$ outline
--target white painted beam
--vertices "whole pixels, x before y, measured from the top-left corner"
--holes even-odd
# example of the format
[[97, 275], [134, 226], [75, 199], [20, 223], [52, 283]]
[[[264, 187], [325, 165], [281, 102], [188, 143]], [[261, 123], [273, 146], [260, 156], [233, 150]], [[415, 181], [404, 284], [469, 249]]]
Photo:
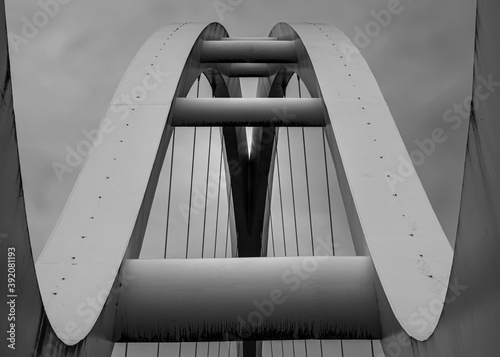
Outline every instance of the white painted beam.
[[453, 252], [428, 199], [375, 78], [359, 51], [343, 33], [331, 25], [303, 23], [292, 24], [280, 23], [271, 31], [270, 36], [280, 39], [295, 39], [298, 59], [298, 72], [312, 96], [323, 98], [329, 118], [325, 129], [333, 158], [357, 255], [371, 255], [380, 285], [378, 292], [379, 301], [387, 300], [390, 306], [381, 317], [383, 321], [396, 319], [409, 336], [421, 341], [429, 338], [437, 325], [437, 318], [427, 324], [424, 328], [413, 322], [420, 310], [438, 302], [435, 316], [441, 314], [449, 281]]

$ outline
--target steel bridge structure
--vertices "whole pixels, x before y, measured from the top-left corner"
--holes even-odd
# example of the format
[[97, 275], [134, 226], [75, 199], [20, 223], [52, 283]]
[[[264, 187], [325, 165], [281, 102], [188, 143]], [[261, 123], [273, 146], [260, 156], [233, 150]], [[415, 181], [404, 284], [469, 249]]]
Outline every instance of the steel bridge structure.
[[[177, 343], [220, 343], [232, 344], [238, 356], [255, 357], [273, 353], [274, 341], [319, 341], [322, 354], [333, 355], [340, 352], [328, 351], [326, 341], [347, 340], [379, 341], [386, 356], [493, 356], [498, 348], [499, 295], [497, 250], [498, 184], [491, 180], [500, 165], [499, 145], [498, 100], [482, 101], [472, 113], [459, 224], [455, 255], [431, 206], [375, 78], [361, 54], [345, 35], [331, 25], [312, 23], [279, 23], [264, 38], [233, 38], [219, 23], [178, 23], [160, 29], [146, 41], [126, 71], [100, 127], [101, 142], [94, 143], [60, 219], [36, 264], [32, 260], [20, 178], [6, 43], [4, 47], [1, 76], [7, 88], [1, 110], [1, 223], [6, 235], [1, 247], [3, 256], [15, 245], [18, 274], [18, 329], [16, 351], [2, 345], [2, 356], [111, 356], [115, 343], [147, 342], [160, 344]], [[171, 215], [175, 153], [192, 168], [180, 179], [190, 183], [188, 200], [185, 206], [187, 241], [177, 240], [180, 232], [171, 228], [180, 222], [168, 215], [164, 257], [168, 258], [167, 244], [186, 245], [185, 258], [139, 259], [162, 169], [169, 170], [168, 209]], [[480, 1], [478, 36], [476, 74], [498, 73], [497, 56], [480, 51], [488, 46], [490, 27], [499, 26], [487, 16], [500, 10], [494, 1]], [[281, 150], [287, 147], [292, 194], [294, 236], [286, 242], [281, 182], [285, 174]], [[196, 147], [209, 132], [204, 197], [192, 193]], [[328, 240], [320, 241], [312, 231], [315, 214], [311, 213], [311, 192], [318, 192], [328, 203], [322, 214], [331, 230]], [[293, 182], [295, 171], [305, 175], [306, 208], [299, 216]], [[335, 240], [344, 233], [352, 242], [355, 254], [348, 256], [335, 255]], [[205, 254], [207, 215], [216, 213], [214, 249]], [[323, 163], [324, 189], [310, 184], [315, 173], [307, 159]], [[243, 97], [241, 80], [257, 77], [256, 98]], [[314, 129], [319, 150], [307, 156], [305, 130]], [[292, 161], [292, 146], [303, 140], [304, 168]], [[215, 163], [216, 201], [208, 202], [210, 165]], [[183, 150], [181, 134], [187, 127], [194, 136], [192, 152]], [[204, 76], [211, 95], [200, 97], [200, 81]], [[277, 232], [282, 231], [284, 253], [279, 253]], [[201, 253], [189, 254], [191, 244], [201, 244]], [[303, 234], [296, 224], [310, 226], [310, 234]], [[202, 212], [203, 221], [195, 222], [194, 210]], [[343, 221], [333, 213], [340, 206]], [[292, 86], [298, 90], [299, 96], [290, 96]], [[289, 139], [295, 129], [298, 140]], [[2, 329], [10, 330], [2, 319]]]

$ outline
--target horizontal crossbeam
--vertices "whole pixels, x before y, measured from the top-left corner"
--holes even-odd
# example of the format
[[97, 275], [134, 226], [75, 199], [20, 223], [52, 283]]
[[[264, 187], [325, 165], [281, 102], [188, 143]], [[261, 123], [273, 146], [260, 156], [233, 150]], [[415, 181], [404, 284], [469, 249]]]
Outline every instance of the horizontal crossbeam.
[[276, 41], [277, 39], [277, 37], [224, 37], [220, 39], [224, 41]]
[[129, 260], [124, 262], [121, 286], [123, 290], [119, 292], [115, 328], [115, 342], [161, 342], [251, 340], [296, 339], [380, 339], [380, 327], [370, 257], [288, 257], [283, 258], [257, 258], [166, 260]]
[[218, 98], [177, 98], [171, 111], [173, 117], [172, 126], [256, 126], [265, 127], [269, 126], [278, 127], [282, 126], [289, 127], [320, 127], [325, 125], [325, 117], [322, 100], [317, 98]]
[[278, 40], [277, 37], [224, 37], [219, 40], [228, 41], [273, 41]]
[[201, 56], [201, 63], [240, 63], [244, 62], [251, 63], [297, 63], [297, 57], [294, 41], [246, 40], [236, 40], [228, 41], [204, 41]]
[[230, 77], [268, 77], [277, 73], [283, 66], [275, 63], [271, 64], [263, 63], [232, 63], [230, 64], [221, 64], [217, 67], [221, 73]]

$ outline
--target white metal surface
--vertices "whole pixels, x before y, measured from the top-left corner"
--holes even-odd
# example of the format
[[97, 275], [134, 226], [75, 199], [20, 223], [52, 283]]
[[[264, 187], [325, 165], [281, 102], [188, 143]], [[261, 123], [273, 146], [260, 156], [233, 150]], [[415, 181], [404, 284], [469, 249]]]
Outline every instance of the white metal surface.
[[[138, 256], [142, 239], [144, 218], [140, 213], [150, 180], [156, 180], [152, 177], [153, 167], [163, 138], [165, 153], [171, 129], [167, 119], [173, 98], [179, 90], [187, 92], [190, 79], [197, 77], [198, 73], [192, 73], [190, 78], [181, 75], [193, 46], [207, 24], [174, 24], [161, 29], [152, 35], [138, 53], [129, 67], [117, 90], [100, 129], [102, 140], [95, 142], [59, 221], [54, 231], [36, 264], [42, 298], [49, 319], [58, 337], [68, 345], [75, 345], [88, 334], [96, 321], [109, 294], [129, 244], [133, 243], [132, 255]], [[207, 30], [221, 35], [224, 31], [220, 25], [213, 25]], [[88, 299], [98, 300], [94, 307], [90, 307]], [[151, 205], [152, 197], [148, 197], [147, 205]], [[69, 334], [67, 326], [73, 326]], [[136, 220], [141, 227], [136, 229]]]
[[[283, 56], [269, 58], [270, 44], [287, 43], [280, 53], [290, 62], [290, 48], [295, 48], [298, 65], [291, 64], [306, 84], [313, 98], [323, 98], [331, 122], [327, 127], [328, 138], [358, 254], [371, 256], [381, 285], [378, 295], [379, 299], [388, 299], [392, 311], [380, 313], [383, 322], [394, 314], [405, 331], [417, 340], [425, 340], [432, 334], [437, 322], [430, 322], [423, 331], [412, 323], [413, 313], [435, 301], [443, 302], [448, 284], [452, 252], [417, 176], [413, 173], [391, 187], [391, 173], [401, 173], [402, 162], [406, 163], [405, 169], [414, 170], [390, 113], [371, 72], [359, 53], [344, 35], [331, 26], [307, 24], [288, 25], [279, 23], [271, 33], [271, 37], [289, 41], [265, 41], [252, 43], [250, 47], [238, 41], [210, 41], [207, 48], [197, 40], [206, 26], [201, 24], [172, 25], [157, 32], [147, 41], [130, 66], [116, 93], [107, 115], [101, 126], [102, 140], [96, 141], [57, 227], [37, 263], [41, 293], [48, 316], [57, 335], [70, 346], [83, 339], [92, 328], [112, 287], [122, 260], [138, 254], [161, 163], [168, 143], [171, 127], [167, 121], [174, 96], [186, 96], [193, 81], [203, 69], [200, 64], [204, 55], [220, 62], [218, 51], [226, 51], [224, 61], [234, 60], [246, 52], [248, 61], [278, 60], [283, 62]], [[215, 40], [227, 35], [220, 25], [212, 24], [207, 29], [206, 39]], [[92, 314], [84, 312], [88, 299], [95, 299], [101, 302]], [[68, 323], [76, 324], [78, 333], [67, 334]]]
[[[371, 256], [383, 290], [379, 292], [379, 298], [386, 296], [394, 314], [405, 331], [416, 340], [425, 340], [431, 335], [437, 324], [437, 319], [429, 322], [425, 328], [412, 322], [416, 313], [435, 301], [442, 302], [437, 311], [440, 316], [448, 285], [452, 260], [452, 250], [423, 189], [394, 121], [371, 71], [359, 52], [346, 36], [333, 26], [322, 24], [298, 24], [288, 25], [283, 23], [277, 25], [269, 35], [281, 39], [301, 39], [303, 46], [296, 45], [299, 60], [298, 73], [304, 81], [313, 97], [322, 96], [330, 119], [327, 131], [329, 143], [335, 163], [357, 254]], [[402, 161], [407, 164], [403, 169], [413, 171], [391, 189], [390, 183], [394, 178], [387, 175], [401, 174]]]

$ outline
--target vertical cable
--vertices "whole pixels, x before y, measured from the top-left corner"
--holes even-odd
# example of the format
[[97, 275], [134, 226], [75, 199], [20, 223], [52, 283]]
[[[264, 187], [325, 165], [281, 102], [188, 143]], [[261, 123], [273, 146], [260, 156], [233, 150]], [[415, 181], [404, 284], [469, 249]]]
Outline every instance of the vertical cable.
[[376, 357], [374, 355], [374, 349], [373, 340], [370, 340], [371, 350], [372, 357]]
[[229, 233], [229, 229], [230, 211], [230, 207], [228, 207], [228, 216], [226, 232], [225, 247], [225, 257], [227, 258], [228, 240]]
[[205, 237], [206, 227], [207, 204], [208, 193], [209, 173], [210, 165], [211, 147], [212, 131], [212, 127], [210, 127], [209, 141], [208, 148], [208, 156], [207, 167], [206, 184], [205, 191], [204, 220], [203, 225], [202, 246], [202, 254], [201, 258], [205, 257], [204, 256]]
[[[303, 126], [302, 128], [302, 132], [304, 159], [305, 166], [306, 186], [308, 202], [309, 215], [310, 227], [311, 240], [312, 254], [314, 257], [314, 239], [312, 223], [311, 201], [310, 197], [309, 180], [308, 172], [307, 157], [306, 150], [305, 131]], [[298, 84], [299, 98], [302, 98], [301, 91], [301, 83], [300, 78], [301, 77], [297, 76]]]
[[[219, 168], [218, 187], [217, 204], [216, 219], [215, 232], [214, 253], [214, 258], [216, 258], [217, 247], [218, 229], [219, 221], [220, 191], [221, 183], [222, 167], [223, 147], [223, 141], [222, 143], [223, 137], [221, 133], [221, 148], [219, 164]], [[219, 349], [220, 347], [220, 342], [219, 344]]]
[[270, 345], [271, 355], [271, 357], [274, 357], [273, 348], [273, 341], [269, 341]]
[[322, 130], [323, 136], [323, 142], [325, 169], [326, 179], [327, 191], [328, 199], [329, 217], [331, 233], [332, 249], [332, 255], [335, 256], [334, 238], [334, 234], [332, 218], [331, 202], [330, 189], [329, 181], [328, 168], [328, 167], [325, 138], [326, 134], [325, 132], [325, 128], [323, 126]]
[[311, 242], [312, 254], [314, 257], [314, 242], [313, 229], [312, 222], [311, 201], [310, 196], [309, 181], [308, 170], [307, 159], [306, 150], [305, 133], [304, 129], [302, 126], [302, 131], [303, 145], [305, 169], [306, 182], [306, 186], [308, 202], [309, 217], [310, 225]]
[[225, 257], [227, 258], [228, 239], [229, 234], [230, 216], [231, 206], [232, 190], [230, 190], [230, 192], [228, 200], [228, 210], [227, 225], [226, 232], [225, 251]]
[[167, 242], [168, 238], [169, 220], [170, 214], [171, 192], [172, 185], [173, 165], [174, 158], [175, 138], [175, 132], [176, 134], [175, 127], [173, 128], [172, 141], [172, 151], [170, 167], [169, 182], [168, 200], [167, 205], [167, 211], [166, 232], [165, 240], [164, 253], [164, 259], [166, 259], [167, 255]]
[[188, 212], [187, 233], [186, 254], [186, 259], [188, 258], [189, 246], [189, 239], [190, 227], [192, 199], [193, 184], [194, 170], [195, 155], [196, 139], [196, 131], [197, 127], [194, 127], [193, 149], [192, 158], [191, 173], [190, 186], [189, 205]]
[[297, 256], [300, 256], [299, 249], [298, 235], [297, 224], [296, 212], [295, 201], [294, 188], [293, 177], [292, 162], [291, 157], [290, 140], [289, 133], [289, 129], [287, 126], [287, 138], [289, 157], [290, 172], [292, 201], [294, 217], [295, 231], [297, 250]]
[[[268, 176], [267, 187], [267, 196], [269, 200], [269, 218], [270, 224], [271, 236], [273, 252], [273, 256], [275, 256], [275, 248], [274, 237], [272, 219], [272, 206], [271, 189], [269, 181], [269, 177]], [[277, 152], [277, 144], [276, 146], [276, 154]], [[268, 239], [269, 237], [269, 231], [268, 233]], [[262, 253], [261, 251], [261, 255], [263, 255]]]
[[[192, 195], [193, 187], [194, 169], [195, 157], [196, 141], [197, 127], [194, 127], [193, 145], [192, 160], [191, 170], [190, 191], [189, 199], [188, 214], [187, 231], [186, 254], [186, 259], [188, 258], [189, 246], [189, 241], [190, 225], [192, 205]], [[197, 89], [197, 98], [199, 98], [200, 76], [198, 76]]]
[[129, 356], [128, 355], [128, 341], [125, 346], [125, 357]]
[[273, 250], [273, 254], [274, 258], [276, 256], [275, 247], [274, 237], [273, 228], [272, 220], [272, 216], [270, 213], [270, 220], [271, 234], [272, 246]]
[[340, 340], [341, 352], [341, 356], [344, 357], [343, 341], [344, 340]]
[[320, 340], [320, 351], [321, 357], [323, 357], [323, 349], [322, 340]]
[[282, 196], [281, 179], [280, 174], [279, 155], [279, 151], [277, 150], [276, 154], [277, 166], [278, 180], [280, 199], [281, 217], [283, 233], [284, 249], [284, 256], [287, 256], [286, 247], [286, 237], [285, 233], [284, 216], [283, 205]]

